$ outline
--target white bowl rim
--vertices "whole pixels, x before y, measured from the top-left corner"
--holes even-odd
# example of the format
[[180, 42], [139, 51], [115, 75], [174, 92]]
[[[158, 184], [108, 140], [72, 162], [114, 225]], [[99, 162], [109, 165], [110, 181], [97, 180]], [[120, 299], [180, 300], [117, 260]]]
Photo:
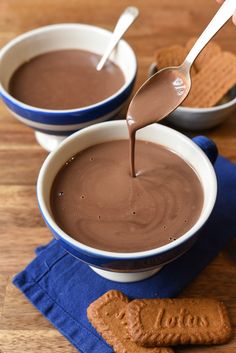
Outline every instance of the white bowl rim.
[[[236, 104], [236, 97], [234, 98], [228, 102], [211, 107], [207, 108], [203, 108], [179, 106], [176, 110], [180, 112], [183, 112], [188, 113], [186, 112], [193, 113], [205, 113], [214, 112], [226, 109]], [[150, 64], [149, 70], [150, 74], [156, 67], [156, 62], [155, 64], [154, 62]]]
[[[119, 96], [122, 92], [126, 90], [136, 77], [137, 71], [137, 59], [133, 49], [124, 39], [119, 40], [131, 53], [133, 57], [134, 61], [134, 68], [133, 74], [129, 80], [125, 81], [121, 88], [112, 95], [105, 99], [94, 104], [86, 106], [80, 108], [56, 110], [50, 109], [38, 108], [22, 102], [18, 100], [11, 95], [5, 90], [0, 80], [0, 92], [10, 100], [23, 109], [25, 109], [36, 112], [56, 114], [65, 113], [71, 113], [87, 111], [94, 108], [97, 108], [107, 103], [113, 99]], [[22, 41], [26, 39], [34, 36], [38, 34], [56, 29], [67, 28], [72, 27], [92, 29], [97, 31], [101, 33], [112, 34], [112, 32], [106, 29], [96, 26], [88, 24], [78, 23], [60, 23], [39, 27], [35, 29], [31, 30], [19, 35], [11, 40], [4, 46], [0, 49], [0, 60], [2, 59], [3, 55], [5, 55], [7, 51]]]
[[214, 169], [210, 161], [202, 149], [189, 138], [181, 133], [169, 127], [159, 124], [152, 124], [158, 126], [158, 129], [163, 130], [167, 130], [176, 135], [187, 143], [192, 145], [193, 149], [198, 153], [207, 165], [209, 169], [209, 173], [211, 176], [211, 181], [213, 190], [213, 194], [211, 196], [211, 201], [206, 209], [204, 217], [200, 217], [193, 227], [184, 234], [172, 242], [160, 247], [144, 251], [127, 253], [121, 252], [111, 252], [91, 247], [76, 240], [71, 237], [58, 226], [49, 213], [42, 196], [44, 174], [48, 166], [56, 154], [60, 153], [60, 149], [82, 134], [86, 134], [87, 130], [95, 130], [103, 126], [113, 125], [114, 127], [126, 124], [125, 120], [118, 120], [114, 121], [109, 121], [95, 124], [78, 131], [71, 135], [63, 141], [55, 151], [51, 152], [45, 160], [40, 170], [37, 182], [37, 196], [40, 209], [44, 217], [50, 228], [60, 235], [60, 237], [75, 248], [79, 248], [83, 251], [94, 254], [96, 256], [110, 257], [116, 259], [136, 259], [154, 256], [173, 249], [186, 241], [194, 235], [205, 223], [209, 217], [215, 204], [217, 193], [217, 181]]

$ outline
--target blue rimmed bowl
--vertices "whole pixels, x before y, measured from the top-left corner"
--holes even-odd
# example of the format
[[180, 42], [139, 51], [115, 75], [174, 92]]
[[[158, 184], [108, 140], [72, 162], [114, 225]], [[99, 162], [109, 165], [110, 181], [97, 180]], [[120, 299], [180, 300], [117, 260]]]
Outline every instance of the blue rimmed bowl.
[[136, 57], [132, 49], [125, 40], [121, 40], [110, 58], [115, 63], [119, 66], [123, 73], [125, 78], [125, 82], [121, 88], [114, 94], [102, 101], [92, 105], [76, 109], [58, 110], [53, 110], [37, 108], [23, 103], [11, 96], [8, 91], [9, 82], [12, 75], [17, 68], [25, 62], [36, 56], [53, 50], [74, 49], [86, 50], [101, 55], [103, 54], [111, 36], [111, 32], [101, 28], [85, 24], [57, 24], [39, 28], [20, 35], [11, 41], [0, 50], [0, 95], [10, 111], [17, 119], [35, 130], [37, 140], [46, 150], [50, 151], [54, 150], [65, 137], [80, 129], [96, 123], [112, 119], [117, 115], [131, 94], [135, 80], [137, 71], [137, 64]]
[[[54, 236], [67, 251], [74, 256], [89, 265], [98, 274], [110, 280], [121, 282], [131, 282], [145, 279], [158, 271], [167, 263], [172, 261], [180, 256], [188, 250], [194, 243], [200, 235], [199, 231], [209, 217], [214, 206], [217, 192], [217, 183], [215, 173], [212, 165], [207, 155], [213, 163], [217, 155], [217, 151], [213, 142], [206, 138], [202, 137], [198, 137], [194, 142], [182, 134], [174, 130], [160, 124], [154, 124], [137, 131], [137, 139], [148, 141], [162, 145], [170, 149], [176, 153], [194, 168], [201, 182], [203, 190], [204, 198], [202, 211], [199, 218], [192, 228], [175, 240], [161, 247], [139, 252], [125, 253], [106, 251], [86, 245], [74, 239], [57, 225], [53, 216], [50, 204], [50, 197], [52, 184], [58, 172], [67, 160], [84, 149], [97, 144], [109, 141], [124, 139], [128, 139], [128, 130], [125, 120], [100, 123], [86, 128], [75, 133], [62, 142], [60, 146], [47, 157], [40, 171], [37, 183], [37, 195], [39, 207], [43, 217], [48, 227]], [[109, 234], [107, 240], [109, 243]]]

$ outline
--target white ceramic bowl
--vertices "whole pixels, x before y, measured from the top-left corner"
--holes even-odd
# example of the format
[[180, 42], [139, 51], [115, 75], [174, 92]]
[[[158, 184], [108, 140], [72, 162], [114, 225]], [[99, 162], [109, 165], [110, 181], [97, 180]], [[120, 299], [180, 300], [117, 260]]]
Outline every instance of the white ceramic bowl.
[[[69, 158], [82, 150], [99, 143], [113, 140], [128, 139], [128, 132], [126, 121], [112, 121], [91, 126], [75, 133], [69, 137], [60, 145], [58, 149], [50, 154], [45, 161], [40, 171], [37, 184], [37, 194], [39, 207], [46, 223], [52, 233], [65, 249], [73, 255], [88, 264], [98, 273], [104, 277], [111, 280], [123, 282], [130, 282], [140, 280], [148, 277], [154, 274], [165, 264], [175, 259], [180, 256], [190, 248], [198, 237], [198, 231], [204, 224], [210, 215], [215, 202], [217, 190], [217, 186], [215, 173], [211, 163], [200, 147], [184, 135], [168, 127], [158, 124], [153, 124], [137, 132], [137, 139], [144, 140], [160, 144], [174, 151], [191, 165], [197, 173], [199, 177], [203, 188], [204, 198], [203, 208], [199, 218], [192, 228], [175, 241], [161, 247], [146, 251], [130, 253], [119, 253], [106, 251], [90, 247], [77, 241], [64, 232], [56, 223], [53, 217], [50, 207], [50, 195], [51, 187], [55, 177], [62, 166]], [[214, 146], [210, 140], [206, 139], [205, 145], [210, 146]], [[200, 137], [200, 142], [204, 139]]]
[[36, 29], [21, 35], [11, 41], [0, 50], [0, 94], [3, 100], [11, 112], [16, 118], [30, 127], [36, 130], [36, 137], [38, 141], [46, 150], [50, 151], [56, 148], [65, 137], [74, 132], [89, 125], [114, 118], [122, 108], [130, 95], [136, 78], [137, 66], [135, 54], [129, 45], [122, 39], [110, 58], [114, 62], [119, 66], [123, 73], [125, 78], [125, 83], [116, 93], [104, 100], [95, 104], [77, 109], [57, 110], [42, 109], [30, 106], [19, 101], [13, 97], [8, 92], [9, 81], [13, 73], [21, 64], [34, 57], [43, 53], [55, 50], [70, 49], [78, 49], [87, 50], [102, 55], [106, 48], [111, 36], [111, 32], [101, 28], [84, 24], [57, 24]]
[[[168, 117], [163, 120], [164, 121], [171, 123], [171, 125], [188, 130], [202, 130], [209, 129], [216, 126], [220, 124], [226, 120], [228, 116], [236, 110], [236, 87], [231, 90], [229, 94], [230, 100], [226, 103], [220, 104], [211, 108], [196, 108], [184, 107], [180, 106], [172, 113]], [[155, 63], [153, 63], [150, 67], [148, 74], [149, 77], [158, 71]]]

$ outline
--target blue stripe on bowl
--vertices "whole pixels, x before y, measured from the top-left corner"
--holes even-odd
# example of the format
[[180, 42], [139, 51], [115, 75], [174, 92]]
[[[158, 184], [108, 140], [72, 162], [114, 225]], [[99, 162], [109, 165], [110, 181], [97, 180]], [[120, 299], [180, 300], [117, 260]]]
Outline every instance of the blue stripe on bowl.
[[[52, 235], [56, 238], [55, 239], [59, 241], [61, 245], [62, 246], [70, 253], [74, 256], [87, 263], [92, 265], [92, 264], [96, 266], [103, 266], [107, 263], [109, 263], [115, 259], [108, 256], [108, 257], [101, 255], [97, 255], [94, 253], [85, 250], [80, 248], [81, 247], [76, 247], [60, 236], [50, 225], [47, 221], [41, 209], [39, 204], [38, 204], [42, 215], [45, 222]], [[114, 260], [119, 260], [119, 258], [118, 258]]]
[[183, 243], [179, 245], [174, 248], [161, 253], [139, 258], [134, 258], [130, 259], [128, 256], [125, 258], [121, 258], [117, 253], [117, 257], [111, 257], [98, 254], [87, 251], [83, 249], [78, 246], [77, 247], [70, 243], [65, 239], [58, 234], [44, 219], [50, 231], [59, 242], [60, 242], [61, 246], [74, 256], [84, 262], [90, 265], [96, 266], [103, 269], [108, 270], [127, 271], [132, 272], [136, 272], [144, 270], [148, 270], [153, 269], [168, 262], [173, 260], [187, 251], [194, 244], [197, 239], [199, 235], [199, 231], [190, 238]]
[[88, 122], [103, 116], [109, 113], [118, 108], [121, 104], [125, 102], [130, 95], [133, 88], [135, 81], [135, 77], [123, 92], [119, 94], [113, 98], [104, 103], [95, 105], [92, 107], [63, 111], [46, 111], [32, 107], [32, 109], [28, 108], [21, 103], [15, 100], [10, 99], [8, 95], [7, 97], [4, 92], [1, 92], [3, 100], [10, 110], [23, 117], [29, 120], [40, 123], [54, 125], [66, 125], [82, 123]]
[[90, 265], [96, 266], [103, 269], [108, 270], [115, 269], [122, 272], [122, 269], [131, 272], [153, 269], [160, 265], [164, 264], [167, 262], [171, 261], [186, 252], [195, 242], [199, 236], [200, 232], [196, 232], [193, 236], [185, 241], [174, 248], [162, 252], [162, 253], [144, 257], [131, 259], [127, 256], [126, 258], [120, 258], [118, 254], [116, 258], [112, 257], [94, 253], [81, 248], [80, 248], [79, 244], [76, 246], [72, 244], [58, 234], [52, 226], [48, 223], [38, 201], [38, 205], [44, 220], [51, 233], [52, 233], [56, 240], [60, 242], [61, 246], [74, 256], [84, 262]]
[[[39, 131], [40, 132], [48, 135], [65, 136], [69, 136], [75, 132], [80, 130], [84, 128], [79, 128], [72, 130], [64, 131], [66, 130], [61, 131], [55, 130], [43, 129], [36, 127], [32, 127], [35, 131]], [[120, 117], [118, 117], [119, 111], [116, 115], [111, 117], [111, 118], [103, 120], [106, 121], [112, 121], [112, 120], [123, 119]], [[93, 123], [92, 121], [91, 126]]]

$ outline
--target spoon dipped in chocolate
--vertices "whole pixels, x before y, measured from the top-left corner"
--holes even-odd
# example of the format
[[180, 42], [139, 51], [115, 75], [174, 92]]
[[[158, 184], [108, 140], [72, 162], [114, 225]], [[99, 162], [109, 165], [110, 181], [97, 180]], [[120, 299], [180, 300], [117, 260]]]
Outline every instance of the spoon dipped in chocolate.
[[134, 178], [136, 176], [135, 167], [135, 139], [136, 131], [148, 125], [159, 121], [164, 118], [177, 108], [182, 103], [189, 93], [191, 86], [190, 68], [197, 57], [211, 39], [231, 17], [236, 9], [236, 0], [226, 0], [220, 8], [212, 20], [197, 41], [187, 56], [183, 64], [177, 67], [170, 67], [159, 71], [146, 81], [137, 92], [133, 98], [129, 106], [126, 118], [130, 137], [130, 150], [131, 174]]

